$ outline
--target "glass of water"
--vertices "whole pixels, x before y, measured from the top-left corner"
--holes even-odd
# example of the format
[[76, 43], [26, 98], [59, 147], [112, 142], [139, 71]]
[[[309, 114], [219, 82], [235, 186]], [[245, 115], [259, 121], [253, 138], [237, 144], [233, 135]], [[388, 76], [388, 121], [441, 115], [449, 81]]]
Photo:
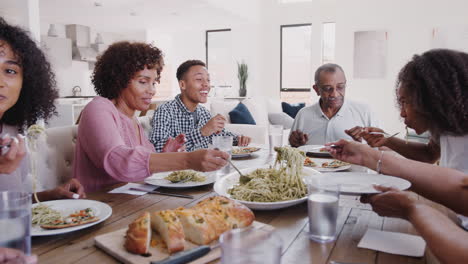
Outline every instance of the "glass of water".
[[[232, 136], [214, 136], [212, 139], [212, 147], [221, 151], [226, 152], [229, 154], [229, 159], [231, 159], [232, 152], [233, 138]], [[218, 169], [217, 175], [223, 176], [224, 175], [228, 174], [230, 171], [230, 166], [229, 162], [226, 166], [219, 170]]]
[[282, 248], [282, 240], [278, 235], [273, 232], [252, 227], [246, 227], [248, 228], [233, 229], [222, 234], [219, 239], [222, 251], [221, 262], [223, 264], [242, 264], [246, 263], [253, 264], [280, 264]]
[[20, 250], [27, 255], [31, 255], [31, 237], [30, 233], [31, 223], [31, 195], [25, 192], [7, 191], [2, 191], [0, 194], [0, 247], [13, 248]]
[[271, 154], [275, 153], [274, 148], [275, 147], [281, 147], [283, 143], [283, 126], [281, 125], [270, 125], [269, 128], [269, 138], [270, 154]]
[[325, 182], [316, 181], [308, 182], [308, 200], [307, 198], [308, 206], [309, 228], [309, 239], [317, 242], [324, 243], [330, 242], [336, 240], [336, 231], [338, 211], [339, 203], [340, 185], [336, 184], [329, 184]]

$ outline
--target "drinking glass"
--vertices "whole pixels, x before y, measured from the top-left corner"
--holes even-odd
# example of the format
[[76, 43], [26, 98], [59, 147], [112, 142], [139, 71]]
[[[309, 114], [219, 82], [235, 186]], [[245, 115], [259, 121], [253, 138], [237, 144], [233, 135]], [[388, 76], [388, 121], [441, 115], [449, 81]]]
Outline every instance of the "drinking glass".
[[334, 241], [336, 238], [336, 232], [338, 209], [340, 189], [340, 184], [329, 184], [325, 182], [316, 181], [308, 182], [308, 200], [307, 198], [308, 206], [309, 228], [309, 239], [320, 243], [324, 243]]
[[[232, 150], [233, 141], [233, 137], [231, 136], [215, 136], [212, 138], [212, 142], [213, 148], [218, 149], [221, 151], [226, 152], [229, 154], [229, 160], [231, 160]], [[222, 176], [228, 174], [230, 171], [230, 166], [229, 162], [226, 166], [217, 171], [217, 175]]]
[[281, 147], [283, 142], [283, 126], [281, 125], [270, 125], [269, 128], [269, 138], [270, 154], [271, 154], [275, 153], [274, 148], [275, 147]]
[[30, 234], [31, 222], [31, 195], [25, 192], [11, 191], [2, 191], [0, 194], [0, 247], [15, 248], [27, 255], [31, 255], [31, 238]]
[[252, 264], [279, 264], [281, 259], [282, 245], [282, 241], [280, 237], [273, 232], [252, 227], [246, 227], [248, 228], [233, 229], [224, 233], [220, 237], [220, 241], [222, 253], [221, 260], [222, 264], [243, 264], [247, 263]]

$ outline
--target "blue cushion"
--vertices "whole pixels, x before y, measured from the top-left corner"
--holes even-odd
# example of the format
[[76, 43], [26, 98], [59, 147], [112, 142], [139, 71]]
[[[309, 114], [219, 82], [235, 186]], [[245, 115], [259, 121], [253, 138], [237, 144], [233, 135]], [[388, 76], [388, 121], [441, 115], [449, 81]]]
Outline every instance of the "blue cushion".
[[301, 108], [305, 107], [305, 103], [291, 104], [284, 102], [282, 102], [282, 108], [283, 112], [287, 114], [293, 118], [295, 118], [300, 109], [303, 109]]
[[233, 110], [229, 112], [231, 123], [236, 124], [247, 124], [256, 125], [256, 123], [254, 119], [248, 109], [243, 103], [239, 103]]

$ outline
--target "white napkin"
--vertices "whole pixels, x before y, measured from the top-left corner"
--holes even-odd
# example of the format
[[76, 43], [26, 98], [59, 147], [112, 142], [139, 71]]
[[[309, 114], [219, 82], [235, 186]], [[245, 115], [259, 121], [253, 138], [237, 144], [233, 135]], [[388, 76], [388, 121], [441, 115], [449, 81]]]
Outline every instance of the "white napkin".
[[415, 257], [422, 257], [424, 254], [426, 243], [420, 236], [411, 235], [402, 233], [382, 231], [372, 229], [368, 229], [358, 245], [358, 247], [371, 249], [384, 252], [393, 254], [410, 256]]
[[[129, 183], [125, 185], [109, 191], [109, 193], [122, 193], [134, 195], [143, 195], [150, 191], [152, 191], [158, 188], [157, 186], [150, 185], [146, 184], [130, 183]], [[131, 189], [129, 188], [137, 188], [146, 190], [146, 192], [142, 191], [129, 190]]]

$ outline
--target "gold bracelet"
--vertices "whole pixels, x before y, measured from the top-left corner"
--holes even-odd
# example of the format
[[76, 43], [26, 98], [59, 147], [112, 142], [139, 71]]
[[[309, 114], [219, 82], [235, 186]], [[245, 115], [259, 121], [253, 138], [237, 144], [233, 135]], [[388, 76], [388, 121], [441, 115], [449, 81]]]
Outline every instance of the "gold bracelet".
[[381, 152], [380, 157], [377, 163], [376, 170], [377, 174], [381, 174], [382, 162], [382, 160], [384, 152], [382, 149]]

